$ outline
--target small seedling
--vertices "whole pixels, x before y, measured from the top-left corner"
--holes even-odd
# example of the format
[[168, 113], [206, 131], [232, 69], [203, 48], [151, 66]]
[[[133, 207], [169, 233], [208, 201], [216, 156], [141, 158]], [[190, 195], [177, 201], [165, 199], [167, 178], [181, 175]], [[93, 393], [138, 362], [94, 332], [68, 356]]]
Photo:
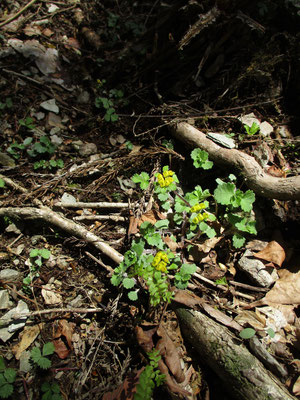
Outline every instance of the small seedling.
[[[252, 328], [244, 328], [239, 334], [240, 337], [244, 339], [249, 339], [256, 335], [256, 330]], [[269, 338], [273, 338], [275, 337], [275, 333], [273, 329], [272, 328], [268, 328], [266, 331], [266, 333], [271, 337]]]
[[253, 122], [251, 126], [251, 128], [249, 125], [245, 124], [244, 127], [247, 134], [251, 136], [254, 135], [259, 132], [260, 128], [260, 126], [255, 122]]
[[14, 369], [10, 368], [6, 368], [3, 357], [0, 357], [0, 398], [7, 398], [11, 396], [14, 390], [13, 382], [14, 384], [16, 377], [16, 372]]
[[44, 344], [42, 351], [41, 351], [39, 347], [34, 347], [31, 351], [31, 358], [33, 361], [39, 367], [42, 369], [47, 369], [51, 367], [51, 361], [46, 357], [53, 354], [55, 349], [53, 344], [52, 342], [48, 342]]
[[50, 155], [54, 154], [56, 147], [52, 143], [48, 136], [42, 136], [37, 142], [32, 145], [30, 149], [27, 149], [27, 151], [28, 155], [32, 157], [36, 157], [42, 154], [48, 153]]
[[50, 251], [46, 249], [40, 249], [36, 248], [31, 250], [29, 255], [29, 259], [27, 261], [27, 265], [29, 266], [30, 272], [23, 280], [23, 288], [26, 292], [31, 293], [28, 289], [29, 285], [31, 285], [34, 278], [39, 277], [39, 272], [38, 274], [39, 269], [42, 265], [43, 261], [49, 259], [51, 255]]
[[7, 97], [5, 100], [5, 102], [1, 102], [0, 100], [0, 111], [5, 110], [3, 109], [11, 108], [13, 105], [11, 98]]
[[34, 122], [33, 118], [29, 117], [24, 118], [26, 119], [20, 119], [19, 122], [20, 126], [22, 126], [29, 130], [31, 130], [35, 129], [35, 126], [33, 122]]
[[42, 393], [43, 391], [42, 400], [62, 400], [62, 398], [59, 385], [57, 383], [53, 382], [54, 383], [48, 382], [44, 382], [41, 387]]
[[36, 161], [34, 164], [34, 169], [53, 169], [57, 168], [59, 169], [64, 167], [64, 163], [62, 159], [57, 159], [59, 160], [50, 159], [52, 160], [44, 160]]
[[191, 157], [194, 161], [193, 162], [193, 166], [194, 164], [195, 168], [201, 168], [206, 169], [204, 170], [211, 169], [213, 166], [213, 162], [208, 160], [208, 153], [205, 151], [198, 148], [195, 148], [191, 153]]
[[13, 157], [16, 159], [19, 159], [22, 152], [24, 150], [32, 143], [33, 138], [31, 137], [26, 137], [28, 138], [24, 139], [23, 143], [14, 142], [8, 147], [6, 151]]

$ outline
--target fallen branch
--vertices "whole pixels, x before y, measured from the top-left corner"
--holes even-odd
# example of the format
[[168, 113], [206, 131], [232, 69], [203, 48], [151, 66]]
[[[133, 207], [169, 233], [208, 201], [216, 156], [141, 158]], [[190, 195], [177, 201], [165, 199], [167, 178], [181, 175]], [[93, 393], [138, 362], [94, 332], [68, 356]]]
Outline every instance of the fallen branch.
[[13, 219], [18, 219], [31, 220], [42, 219], [47, 224], [53, 225], [69, 233], [70, 234], [82, 239], [96, 248], [112, 259], [114, 261], [119, 264], [123, 260], [123, 256], [121, 254], [106, 243], [100, 240], [98, 236], [89, 231], [84, 227], [70, 220], [51, 210], [49, 207], [42, 206], [39, 208], [30, 207], [18, 208], [9, 207], [5, 208], [0, 208], [0, 217], [6, 216]]
[[247, 186], [260, 196], [281, 200], [300, 200], [300, 176], [281, 178], [275, 177], [267, 174], [253, 157], [239, 150], [223, 148], [207, 138], [205, 134], [186, 122], [180, 122], [171, 126], [171, 132], [173, 136], [190, 146], [200, 148], [208, 152], [209, 158], [219, 164], [227, 165], [240, 171]]
[[281, 382], [270, 372], [266, 369], [263, 365], [228, 329], [209, 318], [200, 312], [178, 307], [176, 311], [184, 337], [190, 342], [199, 355], [201, 360], [212, 368], [222, 381], [232, 397], [239, 400], [255, 400], [259, 399], [278, 400], [297, 400], [287, 390]]

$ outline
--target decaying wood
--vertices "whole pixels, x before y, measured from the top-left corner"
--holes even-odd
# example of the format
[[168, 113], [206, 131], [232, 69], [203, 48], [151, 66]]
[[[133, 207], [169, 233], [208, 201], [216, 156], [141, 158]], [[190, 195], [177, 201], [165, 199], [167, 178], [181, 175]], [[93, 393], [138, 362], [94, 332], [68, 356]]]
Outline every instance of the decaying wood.
[[189, 146], [202, 149], [208, 152], [210, 159], [216, 163], [226, 165], [239, 171], [242, 175], [247, 186], [260, 196], [281, 200], [300, 200], [300, 176], [296, 176], [285, 178], [280, 178], [272, 176], [265, 172], [253, 157], [239, 150], [223, 148], [207, 138], [205, 134], [186, 122], [174, 123], [170, 130], [174, 137], [175, 137]]
[[34, 220], [42, 220], [46, 223], [57, 227], [69, 233], [70, 234], [82, 239], [92, 245], [117, 263], [119, 263], [123, 260], [123, 256], [109, 245], [99, 239], [99, 237], [93, 233], [88, 231], [85, 227], [76, 223], [53, 211], [49, 207], [41, 206], [40, 208], [30, 207], [17, 208], [11, 207], [6, 207], [0, 208], [0, 218], [5, 216], [13, 219]]
[[257, 358], [251, 354], [245, 345], [225, 327], [217, 323], [200, 312], [183, 308], [177, 308], [176, 311], [184, 337], [191, 343], [199, 355], [201, 360], [212, 368], [224, 383], [225, 386], [232, 397], [238, 400], [297, 400], [287, 390], [284, 386], [273, 374], [269, 372]]

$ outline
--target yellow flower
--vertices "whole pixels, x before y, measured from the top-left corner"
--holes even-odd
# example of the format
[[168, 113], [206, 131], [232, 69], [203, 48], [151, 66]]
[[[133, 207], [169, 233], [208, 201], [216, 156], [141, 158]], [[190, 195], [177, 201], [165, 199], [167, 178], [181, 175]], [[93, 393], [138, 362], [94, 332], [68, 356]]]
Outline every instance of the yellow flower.
[[174, 174], [174, 172], [170, 170], [165, 171], [163, 173], [163, 175], [166, 179], [168, 177], [172, 177]]
[[161, 261], [156, 268], [157, 270], [163, 272], [167, 272], [167, 267], [166, 269], [167, 263], [163, 261]]
[[174, 180], [172, 177], [169, 177], [165, 178], [165, 186], [169, 186]]

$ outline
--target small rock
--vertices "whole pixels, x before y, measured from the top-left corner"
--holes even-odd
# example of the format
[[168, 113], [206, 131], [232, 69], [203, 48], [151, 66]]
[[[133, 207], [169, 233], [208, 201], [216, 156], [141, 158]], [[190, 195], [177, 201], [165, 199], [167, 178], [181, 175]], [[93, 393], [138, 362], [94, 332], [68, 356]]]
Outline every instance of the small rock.
[[252, 281], [256, 284], [261, 287], [270, 287], [275, 281], [278, 277], [275, 269], [271, 268], [267, 269], [264, 263], [260, 259], [253, 258], [253, 254], [250, 250], [246, 250], [244, 254], [241, 258], [238, 263], [238, 267], [247, 274]]
[[77, 103], [80, 104], [88, 104], [90, 101], [90, 96], [88, 92], [86, 91], [82, 91], [79, 95], [77, 99]]
[[19, 235], [21, 234], [21, 230], [13, 223], [12, 223], [6, 227], [5, 231], [8, 233], [16, 233], [14, 234]]
[[0, 280], [9, 281], [14, 281], [20, 279], [20, 278], [22, 275], [21, 273], [13, 269], [8, 268], [0, 271]]
[[0, 322], [0, 326], [5, 326], [0, 329], [0, 338], [4, 343], [8, 340], [13, 336], [14, 332], [24, 327], [28, 316], [19, 316], [16, 320], [16, 316], [22, 313], [28, 313], [29, 311], [27, 304], [22, 300], [20, 300], [15, 308], [9, 311], [1, 317]]
[[50, 111], [56, 114], [60, 113], [59, 112], [59, 109], [57, 105], [56, 104], [55, 99], [51, 99], [46, 101], [45, 101], [40, 104], [40, 107], [48, 111]]
[[30, 361], [31, 358], [30, 351], [23, 351], [20, 356], [20, 360], [19, 358], [20, 363], [19, 368], [20, 372], [28, 373], [29, 372], [33, 369], [33, 365]]
[[61, 203], [70, 203], [75, 204], [76, 202], [76, 198], [70, 194], [66, 193], [65, 192], [61, 198]]
[[13, 304], [9, 299], [9, 294], [7, 290], [0, 290], [0, 308], [1, 310], [11, 308]]
[[9, 156], [5, 153], [0, 152], [0, 164], [5, 167], [15, 167], [15, 161]]
[[79, 154], [82, 156], [89, 156], [93, 154], [97, 153], [97, 146], [93, 143], [83, 143], [79, 148]]
[[273, 126], [266, 121], [265, 121], [260, 124], [260, 132], [262, 136], [266, 137], [268, 136], [274, 131]]

